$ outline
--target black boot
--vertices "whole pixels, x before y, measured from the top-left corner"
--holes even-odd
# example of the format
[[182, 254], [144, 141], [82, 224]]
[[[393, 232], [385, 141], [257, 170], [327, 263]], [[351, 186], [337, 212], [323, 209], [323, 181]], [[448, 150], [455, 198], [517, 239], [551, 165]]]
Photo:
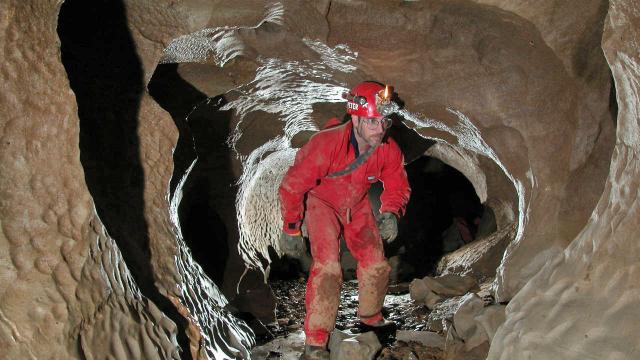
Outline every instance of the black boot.
[[360, 322], [359, 327], [363, 332], [368, 331], [394, 331], [398, 328], [395, 322], [386, 319], [382, 319], [377, 322], [373, 324], [370, 325], [362, 322]]
[[396, 323], [389, 320], [383, 319], [371, 325], [360, 322], [358, 329], [363, 333], [373, 331], [378, 338], [381, 344], [385, 345], [393, 343], [395, 339], [397, 327]]

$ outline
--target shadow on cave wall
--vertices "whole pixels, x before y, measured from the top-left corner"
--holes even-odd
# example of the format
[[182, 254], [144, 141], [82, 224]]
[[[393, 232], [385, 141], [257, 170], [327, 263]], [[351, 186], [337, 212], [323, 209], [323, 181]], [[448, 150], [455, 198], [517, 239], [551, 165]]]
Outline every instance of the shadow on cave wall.
[[236, 179], [232, 173], [230, 161], [231, 151], [226, 142], [232, 118], [230, 111], [220, 111], [219, 108], [225, 104], [225, 100], [221, 95], [210, 99], [182, 78], [178, 72], [178, 64], [163, 64], [158, 66], [148, 86], [151, 96], [166, 110], [170, 113], [179, 131], [179, 139], [174, 154], [174, 171], [171, 183], [171, 193], [197, 156], [197, 160], [182, 189], [183, 195], [178, 212], [183, 238], [191, 250], [194, 258], [212, 280], [218, 285], [222, 284], [229, 254], [229, 236], [236, 234], [237, 224], [235, 210]]
[[67, 0], [62, 4], [59, 15], [58, 32], [61, 43], [61, 58], [77, 101], [80, 124], [80, 158], [84, 171], [86, 183], [94, 201], [98, 215], [112, 238], [117, 244], [132, 276], [144, 296], [151, 300], [178, 326], [177, 339], [182, 349], [182, 357], [190, 359], [189, 342], [185, 332], [187, 323], [167, 298], [161, 295], [155, 285], [150, 253], [148, 228], [144, 215], [144, 175], [140, 155], [140, 140], [137, 133], [140, 102], [144, 89], [143, 73], [133, 40], [128, 28], [124, 5], [121, 0], [111, 1], [97, 1]]
[[611, 82], [609, 96], [609, 112], [611, 115], [613, 122], [614, 126], [614, 130], [617, 126], [618, 106], [615, 79], [613, 78], [613, 74], [611, 74]]

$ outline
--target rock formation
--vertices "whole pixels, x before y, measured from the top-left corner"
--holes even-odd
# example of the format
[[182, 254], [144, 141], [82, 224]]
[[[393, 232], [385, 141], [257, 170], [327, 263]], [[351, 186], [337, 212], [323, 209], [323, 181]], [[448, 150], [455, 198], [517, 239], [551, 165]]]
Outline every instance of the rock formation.
[[1, 165], [1, 190], [2, 194], [0, 246], [1, 260], [0, 281], [0, 341], [5, 359], [141, 358], [158, 359], [179, 359], [175, 324], [142, 294], [113, 239], [108, 234], [97, 215], [83, 175], [78, 144], [79, 133], [78, 108], [60, 59], [59, 42], [55, 29], [60, 3], [53, 1], [30, 3], [9, 1], [2, 4], [2, 77], [3, 93], [0, 103], [3, 110]]
[[637, 267], [638, 249], [635, 235], [640, 214], [638, 208], [638, 109], [639, 105], [638, 92], [640, 55], [638, 51], [639, 27], [638, 5], [631, 2], [612, 1], [605, 25], [602, 45], [615, 80], [619, 110], [617, 122], [617, 138], [608, 179], [601, 197], [587, 224], [566, 250], [546, 265], [514, 298], [507, 307], [507, 320], [495, 335], [488, 359], [535, 358], [586, 358], [633, 359], [640, 353], [640, 349], [635, 337], [638, 321], [638, 294]]

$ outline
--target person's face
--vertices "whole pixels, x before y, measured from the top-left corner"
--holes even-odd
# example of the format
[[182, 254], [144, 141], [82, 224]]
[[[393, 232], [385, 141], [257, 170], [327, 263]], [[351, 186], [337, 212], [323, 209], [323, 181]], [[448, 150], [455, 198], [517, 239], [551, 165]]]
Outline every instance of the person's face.
[[384, 137], [386, 131], [391, 125], [391, 120], [387, 118], [381, 117], [371, 118], [361, 117], [353, 115], [352, 118], [354, 125], [355, 134], [357, 139], [371, 146], [375, 146], [380, 145]]

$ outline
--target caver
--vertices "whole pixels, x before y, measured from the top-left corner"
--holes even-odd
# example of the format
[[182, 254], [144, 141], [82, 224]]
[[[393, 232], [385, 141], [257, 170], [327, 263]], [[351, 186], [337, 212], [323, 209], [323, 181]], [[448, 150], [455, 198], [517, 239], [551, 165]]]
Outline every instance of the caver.
[[[335, 326], [342, 280], [339, 258], [339, 237], [344, 237], [347, 247], [358, 262], [357, 272], [359, 295], [358, 317], [365, 326], [379, 327], [391, 325], [382, 315], [381, 310], [388, 283], [390, 268], [384, 256], [382, 238], [391, 243], [397, 235], [397, 220], [404, 213], [410, 192], [401, 152], [395, 141], [387, 136], [386, 132], [393, 122], [387, 117], [393, 89], [376, 82], [363, 82], [346, 94], [348, 113], [352, 118], [342, 125], [336, 118], [329, 121], [329, 128], [316, 134], [298, 151], [295, 161], [286, 174], [279, 189], [284, 226], [281, 246], [287, 253], [294, 254], [305, 248], [300, 229], [303, 220], [307, 227], [313, 260], [306, 288], [305, 347], [303, 358], [328, 358], [326, 347], [329, 335]], [[380, 180], [385, 186], [380, 198], [381, 202], [379, 225], [374, 217], [367, 194], [370, 185]]]

